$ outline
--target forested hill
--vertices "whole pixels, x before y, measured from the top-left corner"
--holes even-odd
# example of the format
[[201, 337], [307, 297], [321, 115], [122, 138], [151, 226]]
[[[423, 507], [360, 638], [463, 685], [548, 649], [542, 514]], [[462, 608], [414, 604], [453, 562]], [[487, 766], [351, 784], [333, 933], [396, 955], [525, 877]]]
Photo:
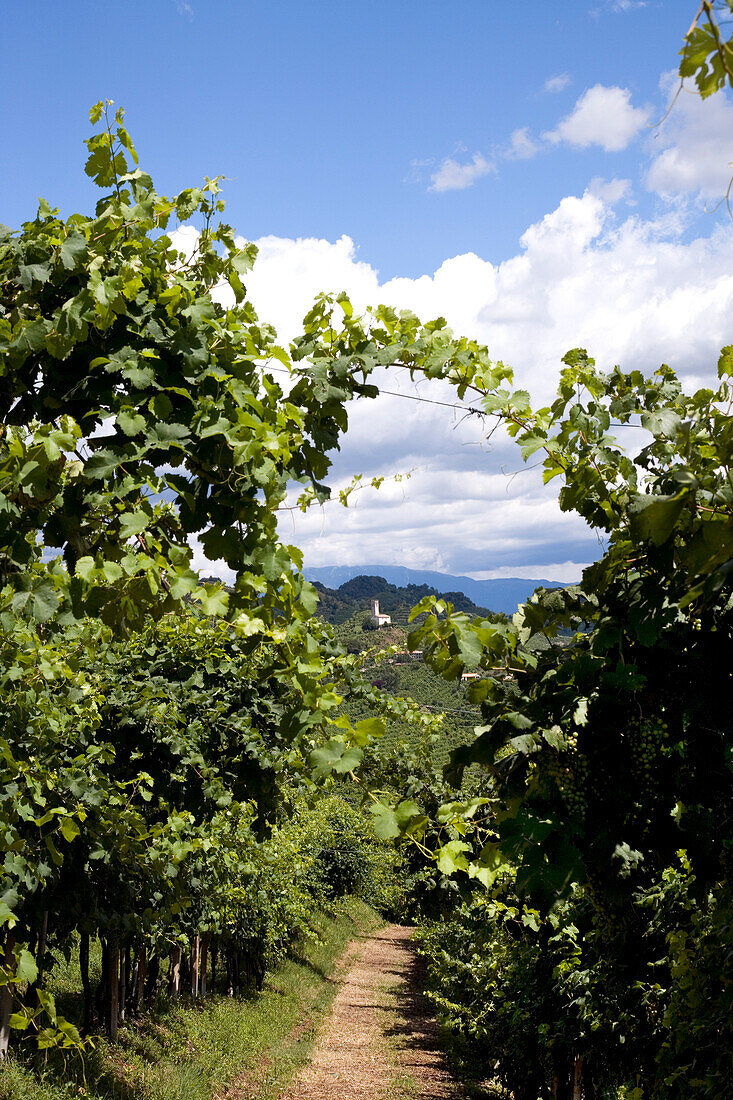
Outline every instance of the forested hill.
[[488, 609], [477, 606], [461, 592], [440, 592], [427, 585], [409, 584], [403, 587], [391, 584], [382, 576], [359, 575], [345, 582], [336, 589], [331, 589], [318, 582], [314, 582], [319, 595], [318, 614], [326, 621], [333, 624], [342, 624], [360, 612], [369, 613], [371, 598], [378, 598], [381, 612], [390, 614], [394, 625], [407, 626], [410, 610], [426, 595], [437, 595], [453, 604], [456, 610], [463, 611], [473, 616], [486, 616], [492, 613]]

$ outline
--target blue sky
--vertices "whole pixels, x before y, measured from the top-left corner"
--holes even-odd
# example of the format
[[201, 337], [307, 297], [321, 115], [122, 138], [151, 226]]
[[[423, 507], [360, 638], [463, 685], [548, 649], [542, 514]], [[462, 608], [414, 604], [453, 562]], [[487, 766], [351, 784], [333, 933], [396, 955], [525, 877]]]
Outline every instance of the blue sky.
[[[91, 201], [81, 170], [88, 106], [105, 96], [124, 106], [142, 158], [161, 190], [172, 191], [219, 172], [227, 176], [228, 217], [243, 235], [313, 236], [334, 239], [345, 233], [358, 243], [360, 256], [387, 278], [431, 271], [448, 256], [472, 250], [495, 262], [512, 255], [523, 229], [595, 176], [608, 174], [608, 155], [598, 148], [573, 151], [553, 147], [531, 161], [502, 158], [513, 131], [527, 126], [536, 134], [553, 128], [584, 88], [597, 83], [629, 87], [636, 103], [657, 102], [659, 73], [672, 67], [692, 10], [688, 0], [650, 0], [643, 8], [593, 0], [509, 4], [486, 0], [266, 0], [53, 0], [5, 1], [2, 13], [4, 52], [2, 74], [4, 164], [0, 218], [13, 226], [30, 214], [39, 193], [70, 211]], [[469, 160], [475, 153], [498, 161], [497, 171], [466, 191], [440, 194], [420, 184], [445, 156]], [[613, 175], [634, 175], [636, 154], [632, 148], [612, 155]], [[547, 80], [565, 74], [568, 85], [552, 95], [542, 91]]]
[[[124, 106], [143, 165], [169, 194], [217, 173], [226, 175], [227, 219], [262, 251], [249, 288], [261, 315], [292, 336], [314, 292], [346, 287], [360, 305], [382, 299], [429, 316], [444, 314], [453, 327], [488, 343], [492, 354], [516, 366], [518, 379], [542, 400], [550, 395], [562, 353], [585, 343], [604, 365], [650, 368], [664, 360], [679, 368], [689, 386], [709, 379], [718, 347], [731, 340], [733, 229], [724, 209], [714, 209], [727, 184], [733, 153], [733, 106], [721, 96], [704, 105], [686, 92], [661, 128], [682, 38], [697, 9], [690, 0], [571, 0], [509, 4], [486, 0], [269, 0], [26, 0], [7, 0], [0, 11], [2, 111], [0, 141], [0, 221], [14, 226], [33, 215], [38, 194], [69, 212], [92, 207], [95, 191], [83, 174], [88, 106], [105, 96]], [[520, 574], [570, 579], [599, 552], [595, 537], [564, 515], [532, 472], [516, 474], [518, 459], [504, 439], [485, 445], [474, 421], [457, 425], [439, 409], [384, 397], [355, 409], [335, 476], [414, 471], [411, 481], [361, 496], [355, 509], [325, 508], [284, 533], [304, 547], [309, 565], [386, 561], [478, 575]], [[414, 392], [408, 380], [390, 378], [389, 387]]]

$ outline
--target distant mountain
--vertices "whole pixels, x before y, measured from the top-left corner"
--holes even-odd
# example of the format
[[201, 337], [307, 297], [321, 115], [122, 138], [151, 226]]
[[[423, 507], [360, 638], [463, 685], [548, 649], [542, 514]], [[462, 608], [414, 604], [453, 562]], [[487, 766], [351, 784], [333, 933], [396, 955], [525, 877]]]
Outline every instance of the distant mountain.
[[[487, 580], [480, 580], [433, 571], [411, 569], [403, 566], [393, 566], [380, 564], [354, 566], [337, 566], [305, 568], [304, 573], [308, 580], [316, 581], [330, 589], [337, 589], [351, 578], [369, 576], [383, 578], [390, 584], [405, 587], [409, 585], [421, 586], [426, 585], [442, 593], [461, 592], [476, 606], [512, 615], [520, 603], [525, 603], [537, 587], [555, 588], [564, 587], [564, 583], [538, 579], [511, 578]], [[577, 579], [566, 583], [577, 583]]]

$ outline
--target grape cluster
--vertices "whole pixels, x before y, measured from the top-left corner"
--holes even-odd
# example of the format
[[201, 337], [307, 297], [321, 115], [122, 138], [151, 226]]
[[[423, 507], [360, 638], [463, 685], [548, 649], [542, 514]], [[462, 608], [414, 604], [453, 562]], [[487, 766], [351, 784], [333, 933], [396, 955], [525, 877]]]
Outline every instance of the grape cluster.
[[584, 817], [587, 807], [587, 800], [588, 762], [584, 757], [576, 755], [561, 754], [554, 752], [546, 756], [544, 763], [544, 768], [546, 776], [559, 792], [569, 812], [574, 816]]
[[640, 721], [635, 732], [633, 750], [633, 761], [637, 774], [644, 786], [648, 786], [654, 779], [654, 772], [660, 756], [668, 745], [669, 735], [667, 723], [660, 719], [656, 718]]

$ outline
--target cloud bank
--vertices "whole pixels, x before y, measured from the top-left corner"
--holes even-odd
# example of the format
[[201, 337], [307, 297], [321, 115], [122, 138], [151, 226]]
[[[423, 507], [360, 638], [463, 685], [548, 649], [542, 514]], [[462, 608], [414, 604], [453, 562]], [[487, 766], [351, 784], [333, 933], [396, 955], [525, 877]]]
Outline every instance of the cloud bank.
[[[571, 347], [586, 346], [603, 369], [615, 365], [649, 371], [664, 360], [680, 372], [688, 388], [711, 383], [719, 348], [729, 340], [733, 287], [733, 236], [727, 226], [688, 242], [671, 233], [669, 220], [645, 221], [634, 215], [620, 218], [614, 206], [627, 191], [627, 181], [598, 182], [581, 196], [569, 196], [523, 234], [517, 254], [497, 265], [470, 252], [449, 258], [431, 275], [380, 282], [378, 271], [360, 259], [353, 240], [261, 238], [259, 259], [248, 281], [248, 292], [262, 318], [275, 324], [283, 341], [294, 335], [316, 292], [348, 290], [358, 308], [382, 302], [413, 310], [424, 319], [444, 315], [450, 326], [487, 344], [493, 357], [513, 365], [517, 383], [529, 389], [536, 401], [546, 402], [553, 394], [562, 355]], [[487, 444], [480, 421], [441, 407], [385, 396], [352, 404], [349, 428], [333, 471], [336, 485], [344, 484], [357, 470], [367, 475], [415, 470], [408, 482], [361, 492], [347, 511], [336, 504], [283, 520], [282, 535], [303, 548], [308, 565], [383, 561], [489, 576], [521, 571], [567, 579], [570, 562], [576, 572], [600, 553], [596, 537], [574, 516], [560, 513], [555, 501], [556, 485], [542, 487], [539, 470], [524, 467], [511, 442], [497, 435]], [[444, 384], [413, 383], [396, 372], [379, 379], [386, 388], [453, 402], [456, 395]]]
[[[733, 132], [733, 106], [720, 95], [704, 103], [687, 94], [639, 150], [646, 158], [638, 170], [646, 188], [656, 193], [654, 217], [638, 215], [630, 180], [593, 178], [584, 194], [568, 195], [523, 233], [515, 254], [497, 264], [470, 251], [446, 259], [434, 272], [415, 278], [380, 279], [378, 270], [360, 257], [357, 244], [345, 234], [336, 240], [266, 236], [258, 240], [259, 258], [247, 281], [248, 293], [263, 320], [275, 324], [283, 343], [294, 337], [317, 292], [347, 290], [358, 310], [382, 302], [415, 311], [424, 320], [443, 315], [454, 330], [487, 344], [492, 357], [514, 366], [516, 383], [529, 390], [535, 403], [547, 403], [553, 396], [563, 354], [571, 347], [585, 346], [604, 370], [615, 365], [647, 372], [667, 361], [691, 390], [713, 382], [719, 348], [731, 341], [730, 319], [733, 305], [733, 233], [729, 224], [702, 223], [704, 235], [690, 236], [690, 211], [701, 197], [719, 197], [727, 185], [732, 157], [719, 135]], [[376, 401], [353, 402], [341, 451], [334, 456], [333, 485], [340, 488], [358, 471], [368, 476], [413, 471], [409, 481], [355, 494], [348, 511], [333, 502], [306, 515], [284, 513], [282, 536], [301, 547], [310, 566], [383, 562], [482, 576], [530, 575], [572, 580], [603, 548], [577, 517], [558, 511], [555, 484], [543, 487], [539, 468], [523, 465], [513, 444], [499, 432], [486, 439], [491, 424], [444, 407], [382, 394]], [[611, 152], [624, 148], [647, 125], [648, 111], [633, 106], [628, 90], [597, 85], [582, 95], [548, 140], [582, 148], [592, 142]], [[433, 174], [435, 190], [462, 189], [493, 168], [479, 153], [463, 165], [448, 157]], [[391, 391], [454, 403], [456, 394], [444, 383], [414, 383], [400, 372], [384, 372], [375, 381]], [[504, 157], [527, 158], [537, 145], [526, 128], [515, 131]], [[196, 232], [185, 227], [177, 232], [180, 246], [191, 247]]]

